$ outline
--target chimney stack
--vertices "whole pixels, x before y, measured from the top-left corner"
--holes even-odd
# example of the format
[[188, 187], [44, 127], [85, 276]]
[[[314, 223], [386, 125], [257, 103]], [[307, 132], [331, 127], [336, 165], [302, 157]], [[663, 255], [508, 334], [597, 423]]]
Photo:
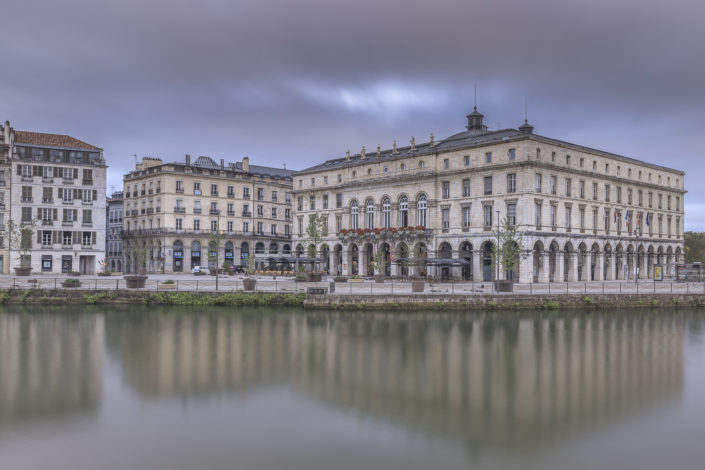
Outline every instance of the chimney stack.
[[185, 157], [185, 164], [186, 166], [190, 166], [190, 161], [191, 157], [190, 154], [186, 154]]
[[225, 168], [224, 161], [225, 160], [221, 158], [220, 161], [220, 168], [223, 169]]
[[242, 170], [245, 172], [249, 172], [249, 157], [243, 157], [242, 164]]

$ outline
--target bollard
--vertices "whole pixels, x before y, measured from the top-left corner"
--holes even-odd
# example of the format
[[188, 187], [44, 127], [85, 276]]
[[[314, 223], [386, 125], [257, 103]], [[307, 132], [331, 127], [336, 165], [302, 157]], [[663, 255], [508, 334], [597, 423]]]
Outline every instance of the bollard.
[[196, 291], [198, 292], [199, 281], [197, 279], [196, 282]]

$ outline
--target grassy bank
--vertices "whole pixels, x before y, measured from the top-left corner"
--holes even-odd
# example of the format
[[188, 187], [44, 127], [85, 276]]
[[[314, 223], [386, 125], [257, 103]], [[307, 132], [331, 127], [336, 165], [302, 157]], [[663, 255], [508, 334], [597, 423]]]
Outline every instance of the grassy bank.
[[223, 293], [171, 292], [147, 292], [119, 290], [115, 291], [101, 291], [90, 293], [76, 291], [28, 289], [29, 290], [11, 289], [0, 292], [0, 304], [24, 304], [29, 303], [52, 304], [60, 303], [81, 304], [107, 304], [111, 303], [130, 304], [175, 305], [207, 306], [211, 305], [224, 306], [302, 306], [306, 297], [304, 293], [248, 293], [241, 291]]

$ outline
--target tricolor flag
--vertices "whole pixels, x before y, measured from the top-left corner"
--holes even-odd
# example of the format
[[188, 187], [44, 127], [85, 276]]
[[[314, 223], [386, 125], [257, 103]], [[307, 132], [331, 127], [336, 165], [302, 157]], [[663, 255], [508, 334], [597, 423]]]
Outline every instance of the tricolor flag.
[[628, 228], [630, 227], [629, 212], [630, 211], [625, 211], [625, 218], [626, 224]]
[[645, 221], [647, 226], [650, 226], [650, 221], [649, 212], [648, 214], [647, 212]]
[[617, 221], [617, 211], [615, 207], [614, 212], [614, 223], [618, 222]]

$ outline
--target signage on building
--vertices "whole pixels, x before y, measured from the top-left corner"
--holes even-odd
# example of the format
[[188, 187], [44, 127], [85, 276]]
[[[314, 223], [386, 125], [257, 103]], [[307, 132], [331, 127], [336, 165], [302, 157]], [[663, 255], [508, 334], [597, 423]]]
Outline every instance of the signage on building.
[[183, 253], [182, 251], [174, 250], [173, 254], [174, 258], [178, 258], [179, 259], [183, 258]]
[[657, 281], [662, 281], [663, 279], [663, 275], [662, 266], [660, 265], [654, 265], [654, 280]]
[[677, 265], [677, 280], [686, 280], [686, 266], [684, 265]]

